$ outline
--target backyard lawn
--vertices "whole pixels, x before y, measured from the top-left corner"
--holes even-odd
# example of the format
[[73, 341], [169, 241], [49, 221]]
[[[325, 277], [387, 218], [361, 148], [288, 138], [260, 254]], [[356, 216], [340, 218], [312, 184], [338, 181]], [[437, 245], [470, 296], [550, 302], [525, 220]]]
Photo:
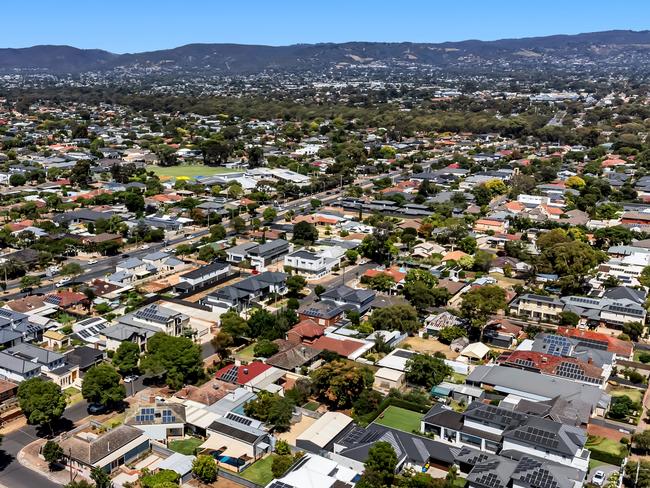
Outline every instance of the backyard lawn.
[[217, 174], [232, 173], [234, 170], [226, 168], [201, 165], [185, 165], [165, 167], [154, 165], [149, 165], [146, 167], [147, 171], [152, 171], [157, 175], [161, 177], [186, 177], [193, 178], [199, 176], [212, 176]]
[[425, 414], [390, 405], [375, 421], [375, 423], [407, 432], [411, 432], [414, 430], [420, 431], [420, 421]]
[[192, 437], [187, 439], [171, 441], [169, 444], [169, 449], [178, 453], [186, 455], [194, 455], [195, 449], [204, 442], [200, 439]]
[[591, 451], [591, 460], [610, 462], [608, 463], [616, 464], [619, 458], [621, 460], [627, 455], [627, 450], [625, 446], [619, 442], [603, 437], [589, 435], [585, 447]]
[[276, 454], [271, 454], [258, 461], [240, 473], [242, 477], [259, 485], [265, 486], [272, 481], [274, 477], [271, 470], [273, 460]]
[[255, 343], [252, 343], [234, 354], [234, 356], [238, 359], [246, 361], [252, 361], [255, 359], [254, 352]]
[[613, 397], [620, 396], [627, 396], [636, 403], [641, 403], [643, 394], [640, 390], [632, 388], [615, 388], [609, 392]]

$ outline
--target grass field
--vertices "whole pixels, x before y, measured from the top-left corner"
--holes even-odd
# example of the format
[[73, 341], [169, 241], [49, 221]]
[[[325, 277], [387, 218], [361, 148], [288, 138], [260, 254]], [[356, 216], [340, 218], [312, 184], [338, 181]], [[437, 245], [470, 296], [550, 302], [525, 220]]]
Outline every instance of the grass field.
[[176, 452], [186, 455], [194, 455], [195, 449], [203, 443], [202, 439], [194, 438], [187, 438], [187, 439], [171, 441], [169, 444], [169, 449]]
[[165, 167], [154, 165], [148, 165], [146, 169], [153, 172], [160, 177], [181, 177], [183, 176], [193, 178], [199, 176], [212, 176], [217, 174], [232, 173], [232, 169], [199, 165], [185, 165]]
[[258, 461], [240, 473], [242, 477], [259, 485], [266, 486], [274, 478], [271, 469], [273, 460], [276, 454], [271, 454]]
[[642, 400], [642, 391], [632, 388], [617, 388], [613, 389], [609, 392], [613, 397], [620, 396], [628, 396], [633, 402], [640, 403]]
[[310, 401], [303, 405], [303, 409], [304, 408], [311, 411], [315, 411], [319, 408], [320, 404], [320, 403], [314, 401]]
[[234, 356], [238, 359], [246, 361], [250, 361], [254, 360], [255, 356], [254, 355], [254, 351], [255, 343], [253, 343], [239, 351], [234, 354]]
[[389, 406], [375, 421], [375, 423], [407, 432], [420, 429], [420, 421], [423, 416], [423, 414], [394, 406]]

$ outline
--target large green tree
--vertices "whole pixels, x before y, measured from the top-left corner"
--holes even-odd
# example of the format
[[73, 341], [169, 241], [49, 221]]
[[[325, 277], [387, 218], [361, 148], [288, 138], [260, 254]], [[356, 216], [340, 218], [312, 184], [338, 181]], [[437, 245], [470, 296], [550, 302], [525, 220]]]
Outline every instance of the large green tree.
[[478, 329], [482, 332], [483, 327], [491, 315], [498, 311], [506, 307], [506, 295], [505, 290], [496, 285], [487, 285], [473, 288], [464, 295], [460, 309], [462, 316], [469, 320], [472, 326]]
[[394, 449], [389, 442], [382, 441], [374, 443], [368, 452], [368, 456], [364, 464], [364, 472], [357, 486], [364, 488], [389, 487], [393, 485], [398, 460]]
[[394, 305], [388, 307], [377, 309], [373, 312], [369, 320], [370, 325], [376, 330], [397, 330], [411, 334], [418, 330], [420, 326], [418, 319], [417, 311], [411, 305]]
[[408, 359], [406, 363], [406, 378], [409, 382], [429, 389], [434, 386], [440, 384], [452, 371], [450, 367], [446, 365], [443, 359], [425, 354], [415, 354]]
[[203, 377], [204, 372], [200, 346], [194, 343], [187, 337], [174, 337], [160, 332], [153, 335], [147, 343], [147, 353], [141, 361], [141, 368], [151, 374], [162, 375], [169, 386], [174, 389], [180, 388], [185, 384], [193, 384]]
[[128, 341], [124, 341], [118, 347], [112, 358], [112, 363], [122, 376], [130, 375], [138, 371], [138, 366], [141, 354], [140, 347], [135, 343]]
[[120, 383], [121, 377], [115, 368], [109, 364], [103, 363], [92, 367], [87, 371], [83, 379], [82, 388], [82, 396], [89, 402], [99, 404], [106, 406], [116, 406], [125, 399], [126, 393], [124, 385]]
[[364, 366], [349, 363], [342, 361], [334, 361], [325, 364], [316, 370], [311, 374], [312, 386], [317, 395], [325, 402], [334, 407], [341, 408], [349, 408], [365, 389], [369, 388], [373, 385], [374, 376], [371, 370]]
[[21, 382], [18, 391], [17, 395], [21, 409], [30, 424], [42, 426], [46, 426], [51, 430], [52, 423], [60, 419], [65, 411], [66, 404], [65, 397], [62, 392], [60, 387], [51, 381], [47, 381], [39, 377], [35, 377]]

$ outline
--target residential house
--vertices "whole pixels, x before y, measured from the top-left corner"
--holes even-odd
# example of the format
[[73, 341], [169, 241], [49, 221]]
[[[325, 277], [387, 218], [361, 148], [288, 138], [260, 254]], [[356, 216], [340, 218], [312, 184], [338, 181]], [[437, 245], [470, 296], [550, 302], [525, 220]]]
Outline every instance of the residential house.
[[199, 447], [213, 451], [217, 461], [229, 465], [230, 469], [234, 468], [238, 471], [272, 451], [272, 439], [269, 433], [251, 423], [241, 421], [242, 416], [234, 414], [229, 414], [212, 422], [207, 429], [208, 439]]
[[144, 432], [135, 427], [127, 425], [121, 425], [105, 432], [90, 428], [89, 423], [62, 435], [56, 440], [64, 452], [63, 462], [71, 472], [80, 474], [85, 477], [89, 477], [91, 470], [96, 467], [110, 474], [121, 466], [129, 463], [146, 453], [150, 448], [150, 441]]
[[568, 465], [586, 472], [589, 467], [590, 451], [584, 447], [588, 436], [582, 428], [519, 412], [505, 408], [480, 402], [472, 402], [464, 412], [457, 412], [445, 405], [435, 404], [421, 420], [421, 428], [423, 432], [431, 434], [446, 442], [459, 446], [464, 446], [493, 453], [516, 451], [543, 459]]
[[219, 284], [235, 276], [232, 271], [230, 264], [220, 261], [214, 261], [214, 262], [183, 274], [179, 276], [179, 281], [174, 287], [177, 292], [185, 293], [195, 291], [210, 286]]
[[135, 427], [143, 432], [149, 439], [164, 443], [174, 439], [183, 439], [185, 434], [185, 423], [186, 419], [185, 410], [185, 406], [177, 403], [165, 402], [166, 403], [144, 404], [136, 405], [134, 412], [129, 415], [125, 420], [124, 424]]
[[278, 272], [273, 272], [268, 271], [255, 275], [253, 275], [243, 280], [222, 288], [205, 296], [201, 301], [201, 304], [211, 307], [213, 311], [235, 309], [238, 311], [246, 310], [256, 303], [265, 299], [273, 294], [278, 295], [283, 295], [287, 293], [286, 282], [286, 274]]
[[537, 402], [545, 402], [560, 396], [573, 407], [575, 417], [583, 424], [587, 424], [591, 415], [604, 413], [608, 408], [611, 398], [597, 386], [557, 377], [542, 375], [532, 372], [497, 365], [485, 366], [476, 366], [466, 379], [467, 384], [493, 390], [504, 395], [516, 395], [517, 397]]
[[515, 298], [509, 305], [510, 311], [518, 316], [530, 318], [539, 321], [557, 321], [564, 308], [564, 303], [559, 299], [547, 296], [532, 294], [524, 294]]
[[234, 263], [239, 263], [246, 260], [250, 261], [251, 266], [258, 270], [262, 270], [268, 265], [278, 261], [284, 256], [290, 252], [290, 246], [289, 242], [283, 239], [276, 239], [278, 240], [268, 241], [262, 244], [252, 243], [243, 244], [226, 250], [228, 261]]

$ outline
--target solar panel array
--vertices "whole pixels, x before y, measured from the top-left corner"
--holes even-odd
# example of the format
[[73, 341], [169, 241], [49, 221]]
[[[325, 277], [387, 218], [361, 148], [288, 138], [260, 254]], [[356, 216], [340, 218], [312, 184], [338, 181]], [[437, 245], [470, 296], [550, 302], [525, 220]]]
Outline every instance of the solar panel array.
[[153, 408], [145, 407], [140, 410], [140, 414], [136, 416], [136, 422], [153, 422], [155, 417], [155, 409]]
[[275, 481], [268, 487], [271, 488], [295, 488], [291, 485], [289, 485], [281, 481]]
[[8, 310], [0, 308], [0, 317], [7, 318], [12, 318], [14, 315], [14, 313]]
[[577, 339], [579, 345], [596, 349], [603, 350], [607, 350], [608, 346], [607, 342], [589, 338], [585, 338], [581, 337]]
[[559, 485], [553, 476], [548, 470], [544, 469], [539, 469], [539, 470], [528, 473], [520, 479], [526, 482], [531, 486], [542, 488], [559, 488]]
[[87, 339], [93, 336], [98, 335], [100, 331], [106, 328], [108, 324], [107, 322], [99, 322], [77, 332], [77, 334], [83, 339]]
[[535, 363], [532, 361], [531, 360], [518, 358], [518, 359], [515, 360], [514, 363], [522, 366], [531, 368], [535, 367]]
[[564, 377], [574, 380], [592, 383], [600, 384], [601, 382], [599, 378], [596, 378], [585, 375], [584, 369], [581, 365], [566, 361], [568, 362], [562, 362], [556, 369], [556, 375]]
[[536, 469], [542, 466], [541, 462], [531, 458], [527, 457], [523, 457], [518, 464], [514, 472], [514, 473], [518, 473], [531, 470]]
[[228, 412], [226, 416], [227, 419], [237, 422], [244, 425], [249, 426], [252, 424], [252, 419], [247, 418], [236, 414], [231, 412]]
[[238, 375], [238, 371], [239, 367], [237, 366], [232, 366], [232, 368], [223, 374], [220, 379], [221, 379], [226, 382], [233, 383], [235, 383], [237, 379]]
[[163, 423], [174, 423], [176, 422], [176, 418], [172, 410], [166, 409], [162, 411], [162, 419]]
[[528, 426], [524, 429], [516, 430], [513, 434], [515, 438], [541, 446], [552, 448], [557, 448], [559, 442], [555, 433]]
[[135, 312], [135, 316], [138, 318], [159, 323], [167, 323], [167, 317], [160, 314], [155, 306], [148, 307], [142, 308]]
[[546, 335], [543, 337], [543, 341], [547, 347], [548, 353], [557, 356], [569, 356], [571, 351], [572, 345], [571, 341], [565, 337], [556, 335]]
[[475, 483], [489, 488], [498, 488], [506, 486], [497, 475], [493, 473], [488, 473], [480, 477], [475, 478]]

